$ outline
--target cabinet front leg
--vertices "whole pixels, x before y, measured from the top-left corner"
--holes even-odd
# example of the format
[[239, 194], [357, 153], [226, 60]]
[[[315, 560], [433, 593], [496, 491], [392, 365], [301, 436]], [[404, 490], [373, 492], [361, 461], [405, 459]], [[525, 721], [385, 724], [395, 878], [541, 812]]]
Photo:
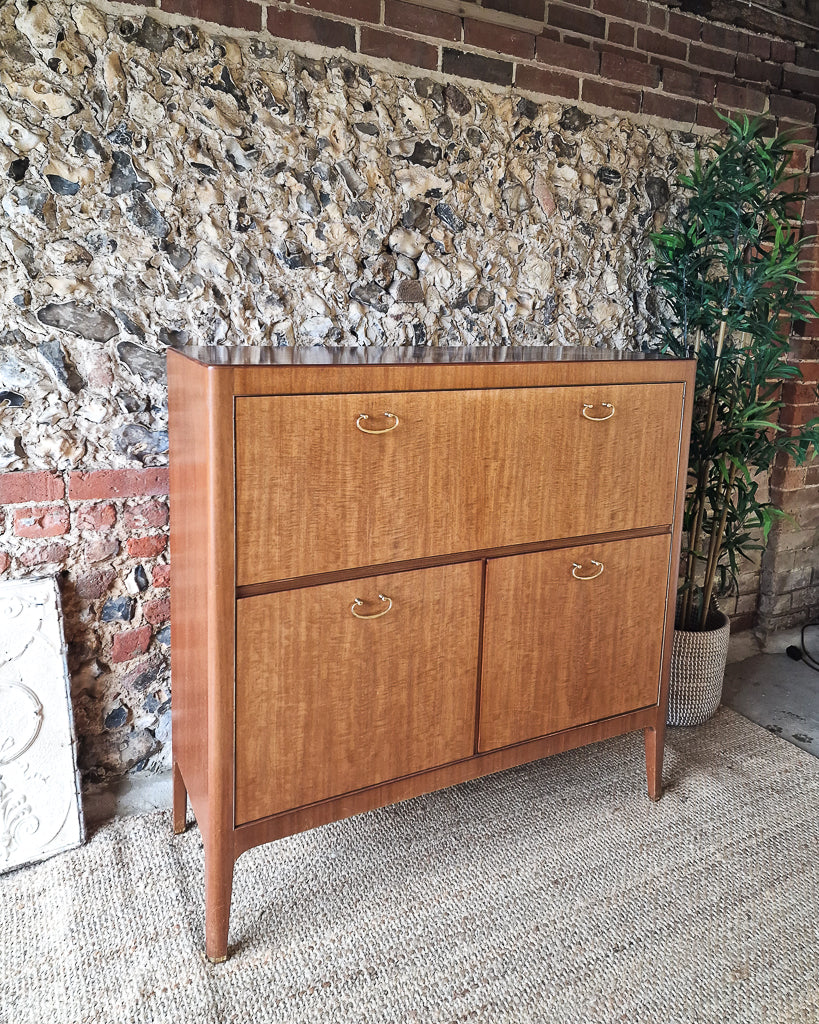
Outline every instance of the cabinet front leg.
[[187, 791], [178, 764], [174, 760], [173, 767], [173, 826], [174, 834], [178, 835], [183, 833], [186, 828], [187, 798]]
[[205, 919], [206, 953], [210, 963], [221, 963], [227, 960], [228, 933], [234, 863], [232, 854], [223, 848], [223, 844], [218, 840], [211, 844], [205, 843]]
[[646, 770], [649, 798], [653, 801], [659, 800], [663, 791], [662, 776], [665, 730], [665, 723], [654, 727], [644, 729], [644, 736], [646, 760]]

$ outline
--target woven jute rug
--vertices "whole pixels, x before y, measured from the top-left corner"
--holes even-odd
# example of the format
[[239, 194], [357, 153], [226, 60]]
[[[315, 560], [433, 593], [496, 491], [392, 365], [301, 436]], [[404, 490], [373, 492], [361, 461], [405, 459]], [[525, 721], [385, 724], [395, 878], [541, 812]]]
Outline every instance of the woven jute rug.
[[236, 865], [229, 962], [213, 967], [203, 957], [202, 846], [197, 828], [174, 838], [168, 813], [117, 821], [98, 832], [84, 848], [0, 878], [0, 1020], [5, 1024], [180, 1022], [362, 1022], [501, 1022], [671, 1024], [817, 1024], [819, 1020], [819, 761], [723, 709], [708, 725], [669, 734], [664, 798], [656, 805], [646, 799], [641, 736], [622, 737], [284, 840], [245, 854]]

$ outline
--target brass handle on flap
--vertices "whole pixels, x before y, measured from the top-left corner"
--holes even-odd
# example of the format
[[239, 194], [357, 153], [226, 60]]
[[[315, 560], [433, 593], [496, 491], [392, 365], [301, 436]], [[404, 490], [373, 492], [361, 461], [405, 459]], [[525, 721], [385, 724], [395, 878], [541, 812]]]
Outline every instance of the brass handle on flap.
[[582, 567], [580, 563], [573, 563], [572, 574], [575, 579], [582, 580], [591, 580], [600, 576], [604, 570], [604, 564], [591, 558], [591, 564], [596, 567], [596, 571], [589, 575], [579, 575], [578, 572]]
[[609, 410], [604, 416], [594, 416], [589, 414], [589, 410], [595, 409], [595, 404], [584, 403], [582, 409], [582, 415], [587, 419], [591, 421], [604, 421], [609, 419], [615, 414], [615, 408], [613, 404], [605, 402], [599, 403], [602, 408]]
[[368, 414], [360, 413], [356, 420], [356, 425], [359, 430], [367, 434], [384, 434], [395, 429], [399, 424], [399, 420], [397, 416], [390, 412], [384, 412], [383, 415], [395, 421], [391, 424], [383, 429], [372, 429], [362, 426], [362, 421], [366, 421], [371, 418]]
[[350, 609], [353, 616], [359, 619], [366, 620], [376, 619], [388, 613], [391, 609], [393, 604], [392, 599], [382, 594], [377, 595], [381, 601], [386, 602], [387, 607], [382, 610], [372, 614], [361, 614], [357, 609], [365, 604], [363, 600], [359, 598], [355, 598], [353, 603]]

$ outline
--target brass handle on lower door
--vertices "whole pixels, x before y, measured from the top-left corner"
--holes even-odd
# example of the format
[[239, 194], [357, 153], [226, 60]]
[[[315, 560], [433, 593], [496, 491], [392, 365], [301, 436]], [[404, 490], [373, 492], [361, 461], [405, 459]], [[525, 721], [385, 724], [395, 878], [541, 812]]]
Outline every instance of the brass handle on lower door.
[[364, 620], [376, 619], [388, 613], [391, 609], [393, 604], [392, 599], [382, 594], [377, 595], [381, 601], [386, 602], [387, 607], [382, 610], [372, 614], [362, 614], [356, 609], [363, 606], [364, 602], [361, 598], [355, 598], [350, 610], [353, 616], [359, 619]]
[[356, 420], [356, 425], [359, 430], [367, 434], [384, 434], [397, 428], [399, 424], [399, 418], [394, 414], [390, 412], [384, 412], [382, 415], [395, 421], [391, 424], [383, 429], [372, 429], [362, 426], [362, 421], [366, 421], [371, 418], [368, 414], [360, 413]]
[[596, 571], [589, 575], [579, 575], [578, 572], [582, 567], [580, 563], [573, 563], [572, 574], [575, 579], [582, 580], [591, 580], [600, 576], [604, 570], [604, 564], [591, 558], [591, 564], [596, 567]]
[[599, 416], [590, 415], [588, 411], [596, 408], [595, 404], [584, 403], [582, 409], [582, 415], [587, 419], [591, 421], [604, 421], [609, 419], [615, 414], [615, 406], [610, 403], [604, 402], [598, 404], [604, 409], [610, 410], [605, 415]]

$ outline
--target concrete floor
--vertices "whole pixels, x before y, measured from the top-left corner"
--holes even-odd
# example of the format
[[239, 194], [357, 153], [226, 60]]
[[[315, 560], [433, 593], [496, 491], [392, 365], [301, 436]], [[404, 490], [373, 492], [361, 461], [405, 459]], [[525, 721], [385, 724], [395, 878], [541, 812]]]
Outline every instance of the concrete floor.
[[[794, 661], [784, 652], [790, 644], [800, 647], [800, 631], [774, 636], [764, 650], [760, 650], [753, 637], [741, 634], [732, 644], [723, 691], [722, 703], [786, 740], [819, 757], [819, 672], [812, 669], [803, 661]], [[805, 634], [806, 647], [815, 659], [819, 659], [819, 627], [810, 627]]]
[[[819, 758], [819, 674], [803, 663], [791, 660], [784, 652], [789, 644], [799, 645], [799, 631], [776, 634], [763, 649], [751, 632], [743, 633], [731, 638], [723, 695], [723, 704]], [[170, 808], [172, 791], [171, 772], [157, 774], [132, 775], [110, 787], [97, 787], [84, 793], [84, 806], [87, 825], [92, 831], [113, 817], [144, 813], [157, 809]], [[806, 633], [807, 648], [819, 659], [819, 626]]]

